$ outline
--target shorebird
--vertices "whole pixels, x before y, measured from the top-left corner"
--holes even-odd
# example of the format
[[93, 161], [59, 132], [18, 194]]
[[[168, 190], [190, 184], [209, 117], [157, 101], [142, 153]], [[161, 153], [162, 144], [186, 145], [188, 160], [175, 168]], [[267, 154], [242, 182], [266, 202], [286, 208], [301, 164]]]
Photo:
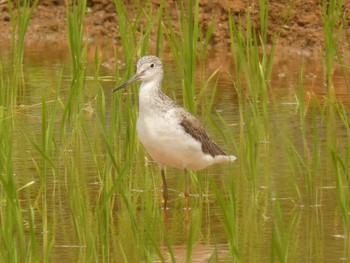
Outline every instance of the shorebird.
[[200, 170], [214, 164], [227, 162], [236, 160], [235, 156], [226, 154], [216, 143], [212, 141], [198, 119], [182, 107], [178, 105], [161, 91], [163, 78], [163, 65], [160, 59], [155, 56], [143, 56], [137, 63], [137, 69], [136, 74], [124, 83], [114, 89], [113, 92], [117, 91], [127, 86], [136, 81], [141, 81], [139, 92], [139, 115], [137, 121], [137, 131], [139, 139], [149, 154], [161, 168], [161, 174], [163, 189], [163, 204], [165, 211], [167, 207], [168, 192], [164, 168], [169, 167], [183, 169], [185, 176], [185, 189], [184, 194], [186, 201], [186, 208], [189, 208], [190, 203], [189, 198], [189, 178], [186, 170]]

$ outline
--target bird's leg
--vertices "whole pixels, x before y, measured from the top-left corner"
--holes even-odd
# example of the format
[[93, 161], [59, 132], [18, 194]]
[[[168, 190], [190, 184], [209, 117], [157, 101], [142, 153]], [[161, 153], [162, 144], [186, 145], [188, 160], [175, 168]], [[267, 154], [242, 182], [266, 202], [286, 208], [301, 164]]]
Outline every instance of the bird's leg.
[[190, 187], [190, 178], [188, 174], [188, 172], [185, 168], [184, 172], [185, 178], [185, 190], [184, 194], [186, 203], [186, 209], [190, 209], [190, 197], [189, 193]]
[[167, 207], [168, 196], [168, 192], [167, 185], [166, 181], [164, 168], [161, 168], [161, 173], [163, 189], [163, 206], [165, 211]]

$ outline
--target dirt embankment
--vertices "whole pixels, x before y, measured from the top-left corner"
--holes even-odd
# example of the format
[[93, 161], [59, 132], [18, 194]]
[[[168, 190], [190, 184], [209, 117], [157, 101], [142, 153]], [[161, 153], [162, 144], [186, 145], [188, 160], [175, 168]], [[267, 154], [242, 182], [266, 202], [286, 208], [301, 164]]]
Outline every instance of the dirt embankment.
[[[280, 46], [287, 47], [313, 53], [321, 50], [324, 42], [323, 34], [322, 9], [321, 1], [315, 0], [292, 1], [270, 0], [269, 4], [268, 31], [268, 37], [269, 41], [278, 33]], [[214, 19], [218, 19], [211, 41], [211, 47], [221, 50], [229, 49], [230, 45], [228, 18], [229, 11], [233, 16], [237, 23], [244, 20], [246, 16], [250, 13], [258, 31], [259, 25], [259, 0], [200, 0], [200, 24], [204, 32]], [[49, 41], [55, 43], [67, 43], [67, 25], [65, 0], [42, 0], [35, 11], [27, 32], [26, 38], [27, 42]], [[100, 44], [108, 39], [117, 44], [119, 39], [118, 20], [113, 1], [109, 0], [89, 0], [85, 26], [85, 35], [88, 40]], [[9, 39], [11, 35], [11, 23], [6, 0], [0, 0], [0, 41]], [[178, 20], [175, 5], [175, 0], [166, 2], [171, 6], [171, 15], [175, 28]], [[124, 0], [131, 18], [135, 15], [132, 4]], [[345, 1], [343, 11], [350, 13], [350, 1]], [[159, 0], [152, 0], [155, 9], [159, 6]], [[350, 26], [350, 16], [349, 14], [344, 26]], [[346, 48], [346, 41], [340, 44]]]

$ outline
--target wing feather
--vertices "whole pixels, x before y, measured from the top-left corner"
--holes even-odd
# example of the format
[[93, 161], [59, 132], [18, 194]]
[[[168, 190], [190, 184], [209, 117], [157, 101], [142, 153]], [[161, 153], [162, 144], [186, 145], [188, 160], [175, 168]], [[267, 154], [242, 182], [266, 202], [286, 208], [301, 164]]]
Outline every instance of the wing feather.
[[186, 112], [184, 113], [187, 113], [183, 115], [180, 124], [184, 129], [186, 133], [190, 134], [192, 137], [201, 143], [202, 151], [205, 153], [209, 154], [213, 157], [220, 155], [222, 155], [226, 156], [226, 154], [216, 143], [212, 141], [200, 122], [200, 121], [193, 116]]

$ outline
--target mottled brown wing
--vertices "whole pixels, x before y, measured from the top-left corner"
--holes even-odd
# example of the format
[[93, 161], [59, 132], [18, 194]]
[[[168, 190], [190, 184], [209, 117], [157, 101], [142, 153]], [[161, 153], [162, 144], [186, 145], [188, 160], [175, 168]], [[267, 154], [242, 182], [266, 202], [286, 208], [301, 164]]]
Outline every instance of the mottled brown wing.
[[184, 115], [182, 120], [180, 124], [188, 134], [189, 134], [195, 139], [201, 143], [202, 149], [203, 152], [209, 154], [213, 157], [217, 156], [218, 155], [227, 155], [224, 151], [220, 149], [218, 145], [212, 141], [207, 133], [201, 124], [199, 120], [192, 116], [192, 115], [188, 114]]

